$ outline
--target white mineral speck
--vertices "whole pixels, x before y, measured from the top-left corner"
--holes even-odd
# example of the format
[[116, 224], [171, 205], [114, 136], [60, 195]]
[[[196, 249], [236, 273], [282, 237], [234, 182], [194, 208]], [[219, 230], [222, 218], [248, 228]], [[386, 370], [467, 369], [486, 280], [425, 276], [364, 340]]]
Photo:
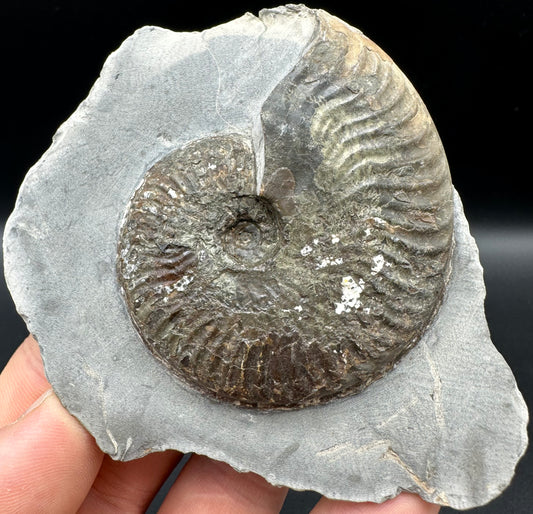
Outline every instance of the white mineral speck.
[[360, 300], [360, 296], [364, 288], [365, 283], [363, 279], [359, 279], [358, 283], [350, 276], [345, 276], [342, 280], [342, 293], [341, 302], [336, 304], [336, 308], [335, 312], [338, 314], [345, 312], [350, 313], [353, 307], [355, 309], [359, 308], [361, 304]]
[[323, 259], [316, 265], [316, 269], [320, 269], [329, 266], [334, 266], [339, 265], [343, 263], [343, 259], [342, 257], [334, 259], [329, 258], [331, 257], [327, 257]]
[[314, 246], [315, 245], [319, 244], [319, 240], [318, 239], [314, 239], [313, 242]]
[[125, 278], [131, 278], [135, 271], [136, 271], [137, 267], [136, 265], [130, 262], [129, 261], [126, 265], [123, 273]]
[[385, 261], [383, 255], [379, 254], [380, 255], [376, 255], [373, 259], [374, 264], [371, 269], [371, 275], [375, 275], [381, 271], [385, 263]]
[[294, 307], [294, 311], [295, 310], [299, 312], [302, 312], [303, 309], [301, 305], [298, 305]]
[[333, 234], [331, 240], [332, 244], [337, 244], [340, 240], [338, 236]]
[[310, 254], [313, 250], [313, 249], [311, 246], [307, 245], [303, 247], [300, 252], [303, 257], [304, 255], [304, 257]]
[[154, 288], [155, 292], [160, 293], [164, 290], [168, 295], [173, 291], [180, 291], [180, 292], [184, 291], [187, 286], [194, 280], [194, 276], [190, 275], [186, 275], [172, 285], [159, 285]]
[[365, 231], [365, 236], [367, 236], [367, 237], [371, 235], [371, 230], [370, 228], [366, 228]]
[[143, 193], [143, 197], [146, 199], [150, 198], [151, 197], [153, 193], [150, 191], [146, 191]]
[[177, 194], [176, 191], [171, 188], [168, 189], [168, 193], [173, 199], [177, 198]]
[[192, 282], [194, 278], [193, 276], [185, 275], [175, 284], [174, 289], [178, 291], [184, 291], [187, 286]]

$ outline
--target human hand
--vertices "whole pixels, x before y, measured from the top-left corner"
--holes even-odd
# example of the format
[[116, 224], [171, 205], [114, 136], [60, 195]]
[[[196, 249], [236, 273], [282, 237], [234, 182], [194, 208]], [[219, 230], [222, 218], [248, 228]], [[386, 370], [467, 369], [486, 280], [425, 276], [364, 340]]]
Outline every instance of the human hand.
[[[63, 408], [45, 377], [37, 343], [30, 335], [15, 353], [0, 376], [0, 511], [4, 514], [15, 513], [129, 513], [144, 512], [163, 483], [182, 456], [179, 452], [171, 451], [151, 454], [141, 459], [127, 462], [117, 462], [101, 452], [90, 434]], [[273, 486], [254, 473], [239, 473], [226, 464], [195, 454], [186, 465], [161, 506], [160, 513], [277, 513], [281, 508], [288, 489]], [[440, 507], [425, 502], [415, 495], [404, 493], [384, 504], [342, 502], [322, 498], [313, 510], [312, 514], [436, 514]]]

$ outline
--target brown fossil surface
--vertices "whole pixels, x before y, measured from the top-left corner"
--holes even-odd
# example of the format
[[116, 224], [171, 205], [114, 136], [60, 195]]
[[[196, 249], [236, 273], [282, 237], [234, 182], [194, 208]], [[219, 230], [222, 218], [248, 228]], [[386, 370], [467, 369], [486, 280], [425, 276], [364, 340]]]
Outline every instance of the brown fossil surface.
[[187, 383], [217, 399], [257, 409], [288, 409], [317, 404], [356, 393], [384, 375], [420, 339], [438, 310], [445, 289], [453, 237], [453, 206], [451, 181], [445, 155], [434, 124], [417, 92], [390, 58], [366, 37], [325, 13], [318, 11], [315, 35], [295, 68], [275, 87], [261, 108], [260, 136], [240, 133], [213, 133], [176, 149], [151, 167], [131, 200], [121, 229], [117, 267], [128, 310], [145, 344], [168, 368]]

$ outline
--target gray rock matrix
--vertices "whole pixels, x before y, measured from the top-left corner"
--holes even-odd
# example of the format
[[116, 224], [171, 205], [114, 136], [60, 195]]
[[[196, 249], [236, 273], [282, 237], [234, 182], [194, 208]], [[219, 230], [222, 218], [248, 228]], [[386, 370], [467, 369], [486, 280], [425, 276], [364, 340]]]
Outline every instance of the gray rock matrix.
[[299, 5], [262, 11], [258, 19], [250, 14], [201, 33], [176, 33], [156, 27], [144, 27], [130, 37], [109, 58], [88, 97], [56, 133], [52, 146], [28, 173], [4, 233], [5, 277], [18, 309], [40, 345], [47, 376], [65, 407], [88, 429], [102, 449], [116, 459], [128, 460], [168, 449], [200, 453], [228, 463], [240, 471], [254, 471], [273, 483], [301, 490], [314, 490], [334, 499], [381, 502], [404, 490], [415, 492], [428, 501], [464, 510], [488, 502], [506, 488], [527, 445], [527, 409], [509, 367], [491, 343], [483, 306], [485, 291], [477, 248], [469, 232], [458, 194], [454, 196], [454, 247], [448, 284], [439, 313], [418, 344], [384, 377], [354, 396], [299, 410], [262, 412], [214, 401], [180, 382], [147, 349], [130, 320], [116, 274], [118, 236], [127, 207], [146, 170], [173, 150], [209, 134], [256, 134], [258, 113], [272, 89], [292, 70], [316, 29], [316, 12]]

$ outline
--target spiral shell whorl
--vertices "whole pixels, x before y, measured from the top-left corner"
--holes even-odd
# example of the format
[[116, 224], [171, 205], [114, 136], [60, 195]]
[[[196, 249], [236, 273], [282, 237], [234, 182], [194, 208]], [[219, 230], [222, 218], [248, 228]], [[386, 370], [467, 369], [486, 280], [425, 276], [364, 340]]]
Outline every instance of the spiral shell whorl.
[[256, 158], [249, 136], [235, 133], [214, 135], [194, 141], [168, 155], [151, 168], [131, 201], [121, 232], [118, 269], [128, 308], [141, 336], [151, 351], [182, 379], [215, 398], [245, 406], [266, 409], [304, 407], [355, 393], [382, 376], [419, 340], [439, 307], [445, 286], [452, 239], [452, 207], [451, 184], [443, 149], [427, 110], [409, 82], [384, 53], [363, 36], [324, 13], [318, 13], [316, 34], [297, 66], [273, 90], [260, 109], [264, 140], [264, 173], [258, 185]]

